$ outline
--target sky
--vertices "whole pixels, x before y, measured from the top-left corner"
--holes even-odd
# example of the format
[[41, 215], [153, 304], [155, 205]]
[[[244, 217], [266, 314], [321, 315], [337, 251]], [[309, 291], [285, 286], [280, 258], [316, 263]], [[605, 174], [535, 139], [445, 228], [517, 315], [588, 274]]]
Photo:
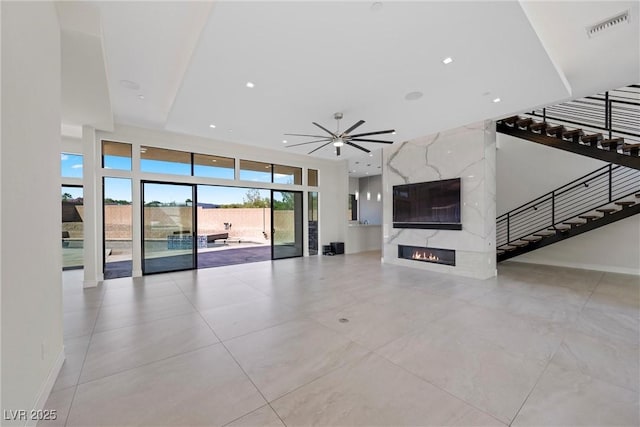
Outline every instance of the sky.
[[[186, 199], [192, 199], [190, 185], [169, 184], [171, 185], [145, 183], [144, 202], [157, 201], [164, 203], [184, 203]], [[198, 203], [222, 204], [243, 203], [249, 188], [198, 185]], [[190, 164], [141, 159], [141, 171], [190, 176]], [[104, 197], [116, 200], [124, 200], [131, 201], [132, 197], [131, 186], [131, 180], [126, 178], [105, 178], [104, 187]], [[61, 156], [61, 172], [63, 177], [82, 178], [83, 156], [64, 153]], [[233, 180], [234, 170], [230, 168], [196, 165], [194, 172], [195, 176], [209, 177]], [[126, 157], [110, 156], [104, 156], [104, 169], [131, 170], [131, 159]], [[241, 170], [240, 178], [247, 181], [262, 182], [271, 182], [271, 173], [245, 170]], [[293, 179], [290, 175], [274, 174], [275, 183], [291, 183]], [[82, 196], [82, 188], [65, 187], [64, 192], [70, 193], [74, 198]], [[267, 190], [259, 190], [261, 198], [269, 198], [271, 193]]]

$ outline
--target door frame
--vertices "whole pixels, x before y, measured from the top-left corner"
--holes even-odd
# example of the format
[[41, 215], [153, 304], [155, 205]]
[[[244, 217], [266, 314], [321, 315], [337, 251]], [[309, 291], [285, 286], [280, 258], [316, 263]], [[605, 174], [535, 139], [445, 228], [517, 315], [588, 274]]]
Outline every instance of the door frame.
[[[197, 193], [196, 184], [169, 181], [147, 180], [141, 180], [140, 183], [140, 208], [141, 230], [140, 237], [141, 235], [141, 268], [143, 276], [183, 271], [195, 270], [198, 268], [197, 261], [197, 206]], [[192, 240], [192, 267], [174, 270], [153, 272], [149, 273], [145, 272], [145, 239], [145, 231], [144, 233], [145, 224], [144, 207], [145, 209], [144, 184], [153, 184], [174, 185], [178, 186], [191, 187], [192, 213], [191, 217], [192, 225], [192, 230], [191, 234]]]
[[[305, 234], [304, 213], [304, 191], [300, 190], [286, 190], [270, 189], [271, 229], [271, 260], [289, 259], [290, 258], [304, 257], [304, 238]], [[273, 194], [274, 192], [287, 193], [295, 193], [300, 195], [300, 215], [302, 220], [300, 226], [300, 233], [302, 241], [301, 244], [301, 254], [291, 256], [275, 258], [274, 255], [274, 237], [275, 233], [274, 216], [274, 201]], [[294, 228], [296, 223], [295, 218], [296, 208], [294, 204]]]

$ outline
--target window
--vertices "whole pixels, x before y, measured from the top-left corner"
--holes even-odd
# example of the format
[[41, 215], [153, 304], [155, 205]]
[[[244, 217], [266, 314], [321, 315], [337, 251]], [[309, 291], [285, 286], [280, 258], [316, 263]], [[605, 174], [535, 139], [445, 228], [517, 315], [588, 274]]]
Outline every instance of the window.
[[140, 150], [141, 164], [141, 171], [147, 172], [182, 175], [191, 175], [191, 154], [187, 152], [144, 146], [141, 146]]
[[317, 187], [318, 185], [318, 171], [314, 169], [308, 169], [308, 181], [307, 185]]
[[287, 184], [302, 185], [302, 169], [297, 167], [284, 166], [280, 165], [273, 165], [273, 183]]
[[108, 141], [102, 141], [102, 167], [106, 169], [128, 170], [129, 172], [132, 168], [132, 151], [131, 144]]
[[83, 156], [81, 155], [65, 153], [61, 153], [61, 176], [71, 178], [83, 178]]
[[195, 154], [193, 156], [193, 176], [228, 179], [234, 180], [235, 166], [235, 159], [211, 155]]
[[242, 180], [262, 182], [272, 182], [272, 166], [271, 164], [253, 161], [244, 160], [240, 160], [240, 179]]
[[62, 225], [62, 231], [61, 235], [62, 241], [62, 262], [63, 270], [83, 267], [83, 250], [84, 234], [83, 217], [84, 213], [83, 204], [83, 186], [62, 186], [61, 191]]

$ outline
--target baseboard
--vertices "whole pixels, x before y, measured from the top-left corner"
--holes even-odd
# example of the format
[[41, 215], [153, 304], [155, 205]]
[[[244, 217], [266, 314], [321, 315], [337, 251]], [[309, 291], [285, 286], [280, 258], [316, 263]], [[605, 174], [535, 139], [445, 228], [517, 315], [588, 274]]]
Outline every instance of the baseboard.
[[[45, 405], [51, 392], [65, 360], [64, 345], [58, 355], [53, 365], [45, 382], [42, 386], [34, 405], [33, 410], [37, 411], [45, 409]], [[29, 427], [35, 427], [38, 421], [34, 420], [28, 419], [24, 426]]]
[[513, 258], [510, 261], [521, 263], [544, 265], [588, 270], [592, 270], [604, 272], [616, 273], [640, 276], [640, 271], [636, 269], [606, 265], [592, 264], [588, 264], [568, 262], [561, 262], [550, 260], [536, 260], [536, 261]]
[[84, 280], [83, 283], [83, 288], [92, 288], [97, 287], [99, 282], [96, 280]]

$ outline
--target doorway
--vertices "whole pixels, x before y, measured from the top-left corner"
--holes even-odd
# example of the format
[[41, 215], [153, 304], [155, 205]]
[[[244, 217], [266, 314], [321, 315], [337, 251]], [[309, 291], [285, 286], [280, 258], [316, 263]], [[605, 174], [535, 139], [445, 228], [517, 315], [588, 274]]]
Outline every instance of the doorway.
[[142, 181], [142, 198], [143, 202], [142, 215], [142, 270], [144, 275], [159, 273], [192, 269], [196, 268], [196, 259], [195, 218], [193, 204], [195, 197], [195, 186], [188, 184], [180, 184]]
[[271, 199], [272, 235], [272, 259], [279, 259], [303, 256], [303, 197], [302, 192], [271, 190]]

